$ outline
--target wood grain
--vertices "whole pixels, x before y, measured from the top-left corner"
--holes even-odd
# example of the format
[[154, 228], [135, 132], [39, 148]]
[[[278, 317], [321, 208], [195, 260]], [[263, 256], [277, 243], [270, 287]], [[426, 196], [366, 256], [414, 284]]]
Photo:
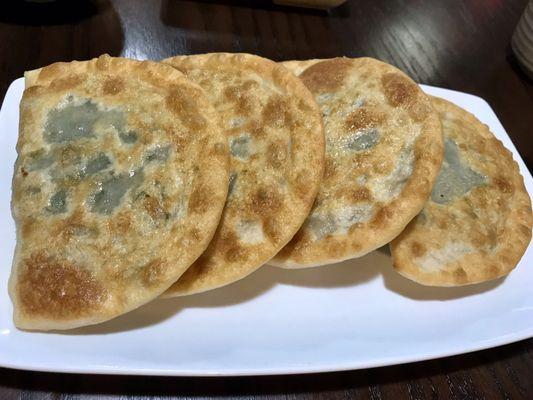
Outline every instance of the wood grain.
[[185, 399], [207, 397], [245, 399], [259, 397], [263, 399], [384, 399], [530, 399], [533, 392], [533, 381], [530, 376], [533, 363], [533, 342], [528, 340], [486, 351], [425, 362], [368, 370], [306, 375], [270, 377], [220, 378], [127, 377], [119, 376], [69, 375], [61, 374], [28, 372], [0, 369], [0, 398], [5, 399], [120, 399], [168, 398]]
[[[483, 97], [493, 107], [530, 169], [533, 165], [533, 84], [521, 73], [510, 53], [509, 42], [514, 28], [527, 1], [523, 0], [374, 0], [350, 0], [344, 5], [331, 11], [304, 10], [273, 5], [268, 1], [93, 0], [59, 0], [53, 3], [39, 4], [17, 1], [0, 4], [0, 93], [2, 97], [10, 82], [28, 70], [57, 61], [90, 58], [105, 52], [140, 59], [159, 59], [175, 55], [214, 51], [251, 52], [277, 60], [333, 57], [338, 55], [376, 57], [399, 67], [419, 82], [464, 91]], [[215, 397], [281, 399], [533, 399], [533, 339], [514, 344], [472, 354], [413, 364], [368, 370], [301, 376], [212, 379], [198, 379], [64, 375], [0, 369], [0, 399], [57, 399], [180, 398]]]

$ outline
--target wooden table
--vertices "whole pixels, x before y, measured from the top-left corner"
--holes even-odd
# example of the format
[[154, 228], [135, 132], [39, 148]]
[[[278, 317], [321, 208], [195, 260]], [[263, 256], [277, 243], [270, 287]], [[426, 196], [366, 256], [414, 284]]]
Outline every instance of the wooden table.
[[[347, 4], [331, 12], [306, 10], [271, 5], [269, 1], [227, 1], [129, 0], [69, 1], [47, 4], [30, 4], [19, 1], [11, 8], [2, 3], [0, 15], [0, 93], [2, 97], [10, 82], [27, 70], [61, 60], [86, 59], [105, 53], [143, 59], [159, 59], [173, 55], [214, 51], [251, 52], [277, 60], [340, 56], [372, 56], [398, 66], [419, 82], [473, 93], [486, 99], [494, 109], [530, 168], [533, 164], [533, 84], [525, 78], [510, 55], [509, 41], [527, 0], [412, 0], [349, 0]], [[142, 398], [175, 396], [181, 398], [212, 396], [325, 399], [365, 398], [380, 399], [479, 399], [533, 398], [533, 339], [495, 349], [433, 361], [369, 370], [299, 376], [209, 379], [89, 376], [36, 373], [0, 369], [0, 399]]]

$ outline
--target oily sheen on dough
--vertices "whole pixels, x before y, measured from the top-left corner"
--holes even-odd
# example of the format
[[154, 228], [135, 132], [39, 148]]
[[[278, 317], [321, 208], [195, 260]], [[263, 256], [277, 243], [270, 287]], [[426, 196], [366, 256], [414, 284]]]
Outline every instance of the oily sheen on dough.
[[164, 295], [171, 296], [201, 292], [228, 284], [248, 275], [275, 255], [295, 234], [305, 219], [315, 199], [324, 168], [324, 136], [320, 114], [313, 97], [301, 82], [286, 69], [267, 59], [247, 54], [216, 53], [204, 55], [171, 58], [163, 61], [178, 69], [204, 89], [212, 100], [225, 128], [231, 155], [230, 190], [220, 226], [207, 250]]
[[435, 286], [456, 286], [476, 283], [493, 279], [506, 275], [516, 266], [530, 242], [533, 220], [530, 197], [526, 191], [522, 177], [511, 153], [493, 135], [488, 128], [468, 112], [443, 99], [434, 98], [433, 102], [442, 120], [445, 144], [445, 159], [429, 200], [423, 210], [390, 245], [395, 269], [404, 276], [421, 284]]
[[321, 265], [361, 256], [391, 241], [422, 208], [428, 197], [439, 169], [443, 154], [442, 133], [439, 119], [428, 98], [414, 82], [398, 69], [371, 58], [337, 59], [282, 63], [297, 73], [307, 66], [299, 76], [314, 95], [323, 115], [326, 140], [326, 164], [324, 178], [312, 211], [303, 226], [291, 241], [269, 264], [289, 268], [297, 268]]
[[17, 243], [9, 288], [14, 307], [14, 321], [18, 328], [43, 330], [72, 328], [105, 321], [150, 301], [167, 289], [206, 248], [218, 224], [227, 193], [229, 166], [229, 150], [218, 122], [218, 115], [200, 87], [187, 80], [180, 72], [166, 65], [103, 56], [86, 62], [57, 63], [26, 74], [26, 87], [20, 107], [20, 129], [13, 183], [12, 209], [17, 228]]

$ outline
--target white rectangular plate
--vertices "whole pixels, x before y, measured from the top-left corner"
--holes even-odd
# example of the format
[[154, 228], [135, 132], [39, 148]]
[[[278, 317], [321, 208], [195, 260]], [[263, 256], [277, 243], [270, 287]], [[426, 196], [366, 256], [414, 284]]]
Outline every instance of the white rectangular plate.
[[[412, 283], [394, 272], [386, 250], [381, 249], [361, 258], [321, 268], [289, 271], [266, 266], [240, 282], [210, 293], [175, 299], [159, 300], [105, 324], [63, 333], [30, 333], [17, 330], [12, 323], [12, 306], [7, 293], [7, 284], [15, 241], [15, 228], [10, 212], [11, 182], [18, 128], [18, 108], [23, 90], [23, 79], [18, 79], [9, 87], [0, 114], [0, 178], [2, 183], [0, 199], [0, 365], [19, 369], [88, 373], [199, 376], [283, 374], [344, 370], [397, 364], [452, 355], [501, 345], [533, 336], [533, 250], [531, 245], [516, 270], [505, 279], [469, 287], [453, 288], [428, 288]], [[470, 111], [486, 124], [513, 154], [519, 165], [529, 193], [533, 193], [532, 177], [490, 106], [480, 98], [455, 91], [423, 86], [427, 93], [445, 98]]]

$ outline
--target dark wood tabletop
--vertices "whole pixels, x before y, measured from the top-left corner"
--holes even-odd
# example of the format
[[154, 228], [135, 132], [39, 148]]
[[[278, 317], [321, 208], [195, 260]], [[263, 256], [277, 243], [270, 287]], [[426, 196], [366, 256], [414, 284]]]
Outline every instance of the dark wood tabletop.
[[[351, 0], [335, 10], [323, 11], [274, 6], [268, 1], [259, 0], [241, 1], [115, 0], [75, 1], [69, 0], [38, 4], [13, 0], [0, 4], [0, 93], [2, 97], [11, 81], [21, 76], [24, 71], [55, 62], [91, 58], [104, 53], [142, 59], [160, 59], [174, 55], [219, 51], [255, 53], [276, 60], [319, 58], [339, 56], [372, 56], [397, 66], [419, 82], [471, 93], [486, 99], [495, 111], [531, 170], [533, 163], [533, 85], [520, 70], [511, 54], [509, 42], [514, 29], [526, 4], [527, 0]], [[70, 375], [0, 369], [0, 399], [30, 399], [193, 398], [200, 397], [340, 399], [353, 398], [391, 399], [533, 399], [533, 339], [493, 349], [432, 361], [367, 370], [295, 376], [232, 378], [170, 378]]]

